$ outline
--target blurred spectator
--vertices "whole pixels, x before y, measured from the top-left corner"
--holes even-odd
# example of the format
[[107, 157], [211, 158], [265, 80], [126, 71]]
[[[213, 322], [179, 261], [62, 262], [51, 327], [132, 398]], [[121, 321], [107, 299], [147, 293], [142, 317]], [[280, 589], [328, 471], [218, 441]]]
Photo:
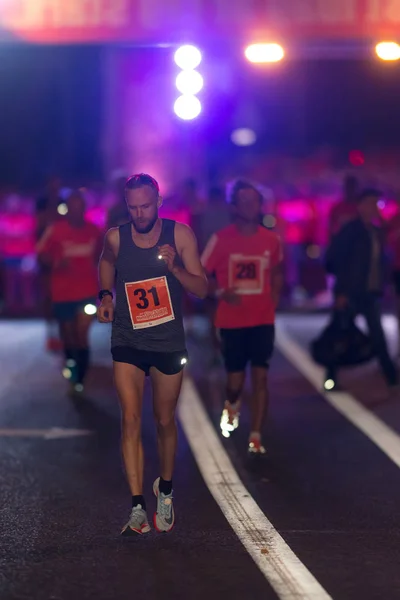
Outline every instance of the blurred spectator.
[[3, 212], [0, 216], [0, 253], [3, 258], [4, 298], [5, 309], [7, 313], [16, 314], [22, 314], [31, 313], [35, 306], [36, 300], [34, 292], [35, 264], [34, 246], [35, 242], [33, 234], [34, 230], [34, 218], [18, 194], [12, 194], [5, 199]]
[[[335, 308], [340, 311], [345, 311], [353, 317], [359, 314], [363, 314], [366, 320], [374, 350], [380, 363], [382, 371], [389, 386], [395, 386], [398, 382], [397, 370], [389, 354], [381, 321], [380, 306], [379, 300], [383, 293], [385, 264], [383, 231], [374, 224], [379, 214], [377, 204], [381, 194], [375, 190], [366, 190], [360, 196], [357, 205], [358, 217], [345, 225], [338, 234], [334, 236], [326, 257], [327, 270], [336, 277], [335, 288]], [[335, 371], [329, 371], [328, 378], [335, 381], [336, 377]]]
[[225, 199], [225, 191], [220, 187], [212, 187], [209, 191], [208, 198], [208, 202], [204, 209], [200, 214], [199, 223], [198, 241], [200, 250], [202, 252], [212, 235], [230, 224], [231, 219], [229, 206]]
[[[392, 276], [396, 298], [396, 310], [398, 322], [398, 329], [399, 333], [398, 338], [398, 344], [400, 344], [400, 196], [398, 195], [397, 200], [399, 211], [390, 220], [387, 226], [388, 238], [388, 242], [391, 250], [392, 258]], [[400, 347], [399, 345], [398, 350], [400, 356]]]
[[359, 186], [358, 180], [352, 175], [346, 176], [344, 181], [343, 196], [342, 200], [334, 206], [330, 214], [329, 221], [329, 238], [331, 239], [335, 235], [350, 221], [358, 218], [357, 201]]
[[127, 178], [126, 176], [120, 176], [115, 180], [114, 185], [115, 202], [110, 209], [108, 213], [106, 226], [107, 230], [113, 227], [118, 227], [128, 222], [129, 222], [130, 218], [126, 203], [125, 196], [125, 186]]

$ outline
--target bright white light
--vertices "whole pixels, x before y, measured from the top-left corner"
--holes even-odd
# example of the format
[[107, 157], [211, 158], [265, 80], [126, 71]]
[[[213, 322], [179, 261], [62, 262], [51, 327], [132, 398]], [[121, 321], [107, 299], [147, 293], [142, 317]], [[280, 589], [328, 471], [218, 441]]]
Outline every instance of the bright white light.
[[381, 60], [388, 61], [400, 60], [400, 45], [395, 42], [382, 42], [377, 44], [375, 49], [377, 55]]
[[158, 255], [158, 259], [161, 260], [162, 260], [163, 256], [162, 258], [162, 255]]
[[330, 390], [332, 390], [335, 386], [335, 382], [331, 379], [327, 379], [324, 384], [324, 388], [329, 391]]
[[182, 358], [181, 361], [181, 365], [183, 365], [187, 363], [187, 359], [186, 358]]
[[201, 63], [202, 57], [200, 50], [194, 46], [190, 45], [181, 46], [175, 53], [174, 58], [176, 65], [184, 70], [189, 70], [194, 69]]
[[63, 377], [66, 379], [70, 379], [72, 375], [72, 373], [70, 369], [68, 368], [64, 368], [62, 372]]
[[68, 208], [66, 203], [60, 203], [57, 208], [57, 211], [59, 215], [65, 216], [68, 212]]
[[204, 82], [202, 76], [197, 71], [193, 70], [194, 71], [183, 71], [177, 76], [176, 81], [176, 87], [182, 94], [193, 95], [197, 94], [203, 87]]
[[92, 304], [87, 304], [86, 306], [85, 304], [84, 310], [85, 314], [89, 315], [93, 315], [96, 314], [97, 310], [96, 306]]
[[261, 43], [257, 44], [253, 44], [247, 47], [245, 51], [245, 55], [248, 60], [253, 63], [267, 63], [278, 62], [283, 59], [285, 54], [283, 48], [279, 44], [273, 43]]
[[200, 115], [201, 109], [201, 104], [198, 98], [194, 96], [188, 95], [181, 95], [176, 101], [174, 105], [174, 111], [178, 117], [184, 120], [190, 120], [194, 119]]
[[240, 128], [233, 131], [231, 135], [231, 139], [234, 144], [238, 146], [248, 146], [253, 145], [256, 141], [256, 135], [254, 131], [250, 129], [246, 128]]

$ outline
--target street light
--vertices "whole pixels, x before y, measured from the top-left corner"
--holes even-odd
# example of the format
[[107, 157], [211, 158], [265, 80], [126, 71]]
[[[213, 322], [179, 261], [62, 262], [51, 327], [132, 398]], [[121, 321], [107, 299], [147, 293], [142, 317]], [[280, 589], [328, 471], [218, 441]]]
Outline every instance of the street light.
[[199, 49], [194, 46], [190, 45], [181, 46], [175, 53], [174, 58], [176, 65], [183, 70], [191, 70], [196, 68], [200, 63], [202, 59], [202, 55]]
[[389, 42], [381, 42], [377, 44], [375, 49], [377, 55], [381, 60], [388, 61], [394, 61], [400, 59], [400, 45], [395, 42], [391, 41]]
[[200, 101], [196, 96], [190, 95], [181, 95], [175, 102], [174, 106], [174, 110], [177, 116], [183, 120], [192, 120], [199, 116], [201, 112], [202, 107]]
[[181, 71], [178, 75], [176, 79], [176, 86], [179, 91], [183, 94], [195, 95], [202, 90], [203, 86], [203, 77], [197, 71], [193, 70], [194, 71]]
[[184, 45], [177, 49], [174, 55], [175, 64], [182, 70], [177, 76], [175, 81], [176, 87], [182, 95], [178, 97], [174, 104], [174, 110], [176, 115], [183, 120], [192, 120], [200, 115], [202, 108], [201, 102], [196, 95], [202, 90], [204, 83], [202, 75], [194, 69], [200, 65], [202, 59], [202, 55], [199, 49], [191, 45]]
[[285, 54], [283, 47], [281, 45], [274, 43], [256, 43], [248, 46], [245, 51], [245, 55], [249, 62], [261, 64], [262, 63], [272, 63], [281, 61], [284, 58]]

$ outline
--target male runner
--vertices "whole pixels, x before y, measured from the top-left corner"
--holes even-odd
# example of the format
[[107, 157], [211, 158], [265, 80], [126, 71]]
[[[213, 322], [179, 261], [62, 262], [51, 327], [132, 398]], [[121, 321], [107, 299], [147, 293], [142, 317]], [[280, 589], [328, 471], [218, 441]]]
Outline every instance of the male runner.
[[42, 264], [47, 265], [50, 270], [50, 279], [51, 297], [53, 304], [53, 314], [59, 325], [61, 339], [63, 343], [66, 362], [64, 373], [71, 383], [71, 393], [82, 394], [84, 381], [89, 365], [89, 330], [95, 311], [97, 289], [97, 263], [101, 248], [101, 233], [95, 226], [85, 220], [85, 203], [81, 193], [76, 191], [71, 193], [67, 201], [68, 214], [64, 220], [56, 222], [47, 228], [37, 245], [37, 251]]
[[227, 438], [239, 425], [240, 399], [244, 385], [246, 365], [250, 362], [252, 381], [251, 430], [248, 449], [251, 454], [266, 454], [261, 441], [261, 429], [268, 402], [268, 388], [267, 371], [273, 350], [275, 310], [278, 303], [282, 282], [282, 253], [280, 240], [277, 234], [259, 225], [259, 217], [263, 198], [255, 187], [244, 181], [237, 181], [233, 188], [230, 199], [235, 223], [223, 229], [211, 238], [202, 256], [202, 262], [207, 274], [215, 276], [218, 302], [215, 323], [220, 330], [222, 349], [227, 375], [226, 400], [221, 419], [222, 434]]
[[[143, 494], [143, 474], [144, 464], [141, 431], [142, 398], [145, 376], [150, 374], [153, 390], [153, 404], [156, 423], [161, 476], [154, 481], [153, 491], [157, 498], [157, 508], [154, 518], [154, 527], [161, 532], [170, 532], [174, 524], [174, 511], [172, 501], [172, 480], [177, 441], [175, 412], [182, 381], [183, 368], [187, 361], [181, 302], [183, 289], [203, 299], [207, 293], [207, 281], [199, 258], [196, 239], [190, 227], [171, 220], [159, 218], [158, 211], [162, 203], [157, 182], [149, 175], [139, 174], [131, 177], [126, 184], [126, 200], [131, 222], [107, 232], [99, 267], [100, 287], [98, 317], [101, 323], [113, 322], [111, 341], [115, 383], [120, 401], [122, 416], [122, 452], [128, 481], [132, 496], [132, 511], [128, 522], [122, 530], [122, 534], [142, 534], [150, 531]], [[112, 289], [116, 277], [116, 304], [114, 309]]]

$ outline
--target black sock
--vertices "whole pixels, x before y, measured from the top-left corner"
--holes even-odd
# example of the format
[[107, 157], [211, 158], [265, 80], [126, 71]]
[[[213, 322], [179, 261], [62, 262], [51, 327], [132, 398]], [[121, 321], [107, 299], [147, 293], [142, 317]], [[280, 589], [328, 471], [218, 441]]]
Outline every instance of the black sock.
[[165, 495], [170, 495], [172, 492], [172, 480], [168, 481], [162, 479], [164, 478], [160, 477], [159, 488], [160, 492], [164, 494]]
[[145, 510], [146, 510], [146, 504], [143, 495], [135, 495], [137, 496], [132, 496], [132, 508], [137, 507], [135, 506], [141, 505], [142, 509]]
[[82, 384], [86, 375], [89, 365], [90, 356], [89, 352], [89, 348], [82, 348], [77, 350], [77, 371], [78, 369], [77, 378], [77, 382]]

